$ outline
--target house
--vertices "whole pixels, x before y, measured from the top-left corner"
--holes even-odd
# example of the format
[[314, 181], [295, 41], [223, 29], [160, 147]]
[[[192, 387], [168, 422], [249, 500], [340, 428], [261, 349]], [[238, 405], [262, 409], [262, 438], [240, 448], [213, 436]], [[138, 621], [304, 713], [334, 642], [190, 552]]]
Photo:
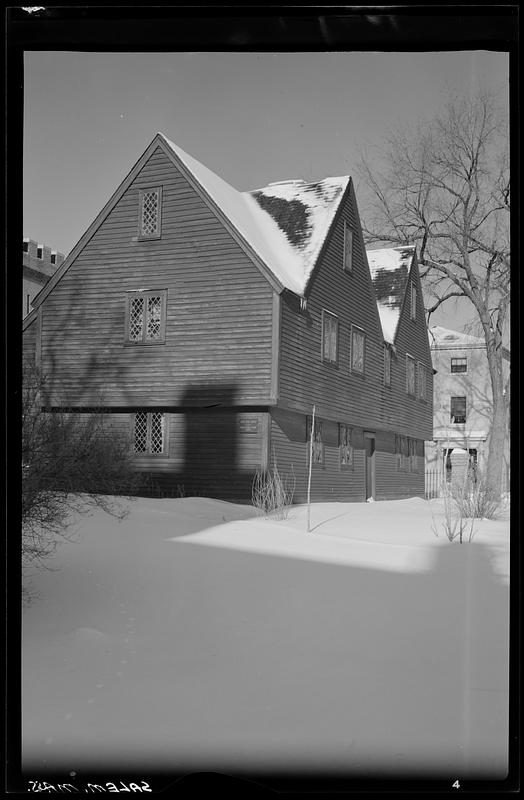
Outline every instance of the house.
[[[436, 371], [434, 382], [434, 407], [433, 440], [426, 443], [426, 470], [447, 476], [448, 481], [453, 475], [461, 479], [468, 464], [474, 469], [482, 468], [486, 459], [492, 411], [492, 391], [485, 342], [483, 338], [433, 325], [428, 331], [433, 364]], [[504, 451], [506, 485], [509, 485], [509, 426]], [[503, 348], [503, 366], [505, 383], [509, 376], [510, 352]]]
[[64, 255], [44, 244], [39, 243], [29, 238], [23, 238], [23, 316], [25, 317], [31, 310], [33, 300], [36, 295], [47, 282], [51, 276], [64, 260]]
[[50, 412], [65, 407], [87, 415], [104, 408], [115, 430], [128, 433], [137, 469], [169, 493], [191, 493], [249, 501], [255, 470], [275, 467], [295, 483], [295, 501], [306, 500], [313, 410], [314, 406], [311, 500], [356, 500], [396, 498], [424, 494], [424, 441], [432, 438], [432, 369], [415, 248], [404, 248], [369, 270], [352, 180], [347, 176], [307, 183], [301, 180], [282, 181], [252, 192], [239, 192], [159, 132], [73, 250], [34, 301], [35, 309], [24, 322], [24, 340], [46, 377], [43, 407]]

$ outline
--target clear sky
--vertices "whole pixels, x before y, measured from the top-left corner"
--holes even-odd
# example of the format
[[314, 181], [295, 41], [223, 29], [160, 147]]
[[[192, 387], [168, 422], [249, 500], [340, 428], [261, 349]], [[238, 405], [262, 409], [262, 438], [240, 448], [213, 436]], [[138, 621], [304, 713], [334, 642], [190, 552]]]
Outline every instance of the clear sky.
[[[239, 190], [249, 190], [291, 177], [314, 179], [353, 173], [360, 147], [379, 143], [390, 128], [432, 116], [450, 92], [469, 93], [481, 85], [499, 91], [501, 102], [508, 101], [508, 54], [483, 51], [434, 53], [117, 53], [27, 52], [25, 58], [24, 159], [24, 234], [67, 255], [159, 130]], [[452, 307], [433, 322], [462, 328], [464, 317], [452, 325]]]

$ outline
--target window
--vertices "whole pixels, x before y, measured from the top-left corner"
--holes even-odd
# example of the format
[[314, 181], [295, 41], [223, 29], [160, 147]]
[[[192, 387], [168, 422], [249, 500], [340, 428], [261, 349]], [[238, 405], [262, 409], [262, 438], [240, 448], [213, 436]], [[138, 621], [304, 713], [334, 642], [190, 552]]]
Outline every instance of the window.
[[[324, 450], [322, 436], [322, 421], [315, 417], [315, 422], [312, 449], [312, 464], [324, 465]], [[312, 418], [307, 416], [307, 462], [309, 465], [309, 460], [311, 437]]]
[[418, 466], [417, 451], [416, 447], [417, 443], [415, 439], [409, 438], [408, 441], [408, 448], [409, 470], [412, 472], [417, 472]]
[[353, 231], [345, 221], [344, 224], [344, 241], [343, 264], [343, 269], [348, 272], [352, 272], [353, 266], [352, 262], [353, 258]]
[[160, 238], [161, 232], [161, 209], [162, 189], [160, 187], [144, 190], [140, 190], [139, 199], [139, 239], [156, 239]]
[[391, 349], [385, 344], [383, 354], [384, 358], [383, 367], [383, 380], [385, 386], [391, 386]]
[[323, 310], [322, 315], [322, 361], [336, 364], [338, 360], [338, 317], [330, 312]]
[[340, 465], [341, 468], [352, 469], [354, 465], [353, 454], [353, 448], [351, 444], [351, 429], [345, 425], [339, 424], [339, 443]]
[[127, 297], [126, 310], [126, 343], [137, 344], [157, 344], [165, 342], [165, 331], [166, 309], [167, 289], [128, 293]]
[[467, 357], [461, 358], [451, 358], [451, 373], [467, 373]]
[[27, 240], [23, 240], [23, 252], [28, 252], [29, 248], [29, 241]]
[[408, 438], [397, 434], [395, 437], [395, 450], [397, 466], [397, 471], [407, 471], [408, 463]]
[[407, 394], [415, 396], [415, 360], [410, 356], [406, 354], [406, 390]]
[[418, 396], [422, 401], [427, 401], [427, 369], [423, 364], [419, 362], [418, 365]]
[[56, 252], [51, 252], [50, 259], [51, 264], [56, 264]]
[[416, 320], [417, 306], [417, 291], [415, 283], [411, 283], [410, 298], [410, 315], [412, 320]]
[[365, 334], [363, 330], [352, 325], [351, 352], [351, 368], [353, 372], [363, 374], [365, 366]]
[[159, 455], [165, 454], [165, 414], [157, 412], [137, 412], [134, 418], [134, 454]]
[[455, 424], [462, 424], [466, 422], [466, 396], [463, 396], [450, 397], [450, 421]]
[[43, 247], [41, 246], [37, 246], [37, 257], [38, 259], [42, 259], [43, 257]]

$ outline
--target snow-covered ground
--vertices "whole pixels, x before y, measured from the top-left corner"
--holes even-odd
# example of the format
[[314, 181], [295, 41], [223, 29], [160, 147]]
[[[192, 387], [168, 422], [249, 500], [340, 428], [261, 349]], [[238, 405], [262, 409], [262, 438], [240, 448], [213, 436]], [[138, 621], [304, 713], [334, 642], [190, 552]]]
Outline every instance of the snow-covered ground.
[[75, 541], [62, 543], [47, 569], [34, 574], [31, 584], [33, 598], [23, 613], [23, 756], [25, 769], [72, 771], [115, 767], [245, 771], [254, 769], [353, 774], [504, 777], [507, 767], [509, 519], [477, 522], [473, 544], [450, 543], [441, 528], [438, 538], [431, 527], [441, 519], [441, 502], [416, 499], [379, 503], [313, 504], [310, 534], [305, 531], [306, 509], [294, 506], [286, 521], [259, 519], [252, 508], [202, 498], [134, 500], [128, 518], [122, 524], [100, 511], [79, 520]]

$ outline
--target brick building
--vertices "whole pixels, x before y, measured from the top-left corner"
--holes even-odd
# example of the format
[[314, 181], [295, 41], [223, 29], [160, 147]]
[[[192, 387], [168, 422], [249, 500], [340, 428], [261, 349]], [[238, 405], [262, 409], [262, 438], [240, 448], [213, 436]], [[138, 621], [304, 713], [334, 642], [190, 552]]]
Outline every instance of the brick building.
[[33, 299], [47, 282], [64, 259], [64, 255], [52, 249], [48, 246], [24, 237], [23, 242], [23, 318], [31, 311]]

